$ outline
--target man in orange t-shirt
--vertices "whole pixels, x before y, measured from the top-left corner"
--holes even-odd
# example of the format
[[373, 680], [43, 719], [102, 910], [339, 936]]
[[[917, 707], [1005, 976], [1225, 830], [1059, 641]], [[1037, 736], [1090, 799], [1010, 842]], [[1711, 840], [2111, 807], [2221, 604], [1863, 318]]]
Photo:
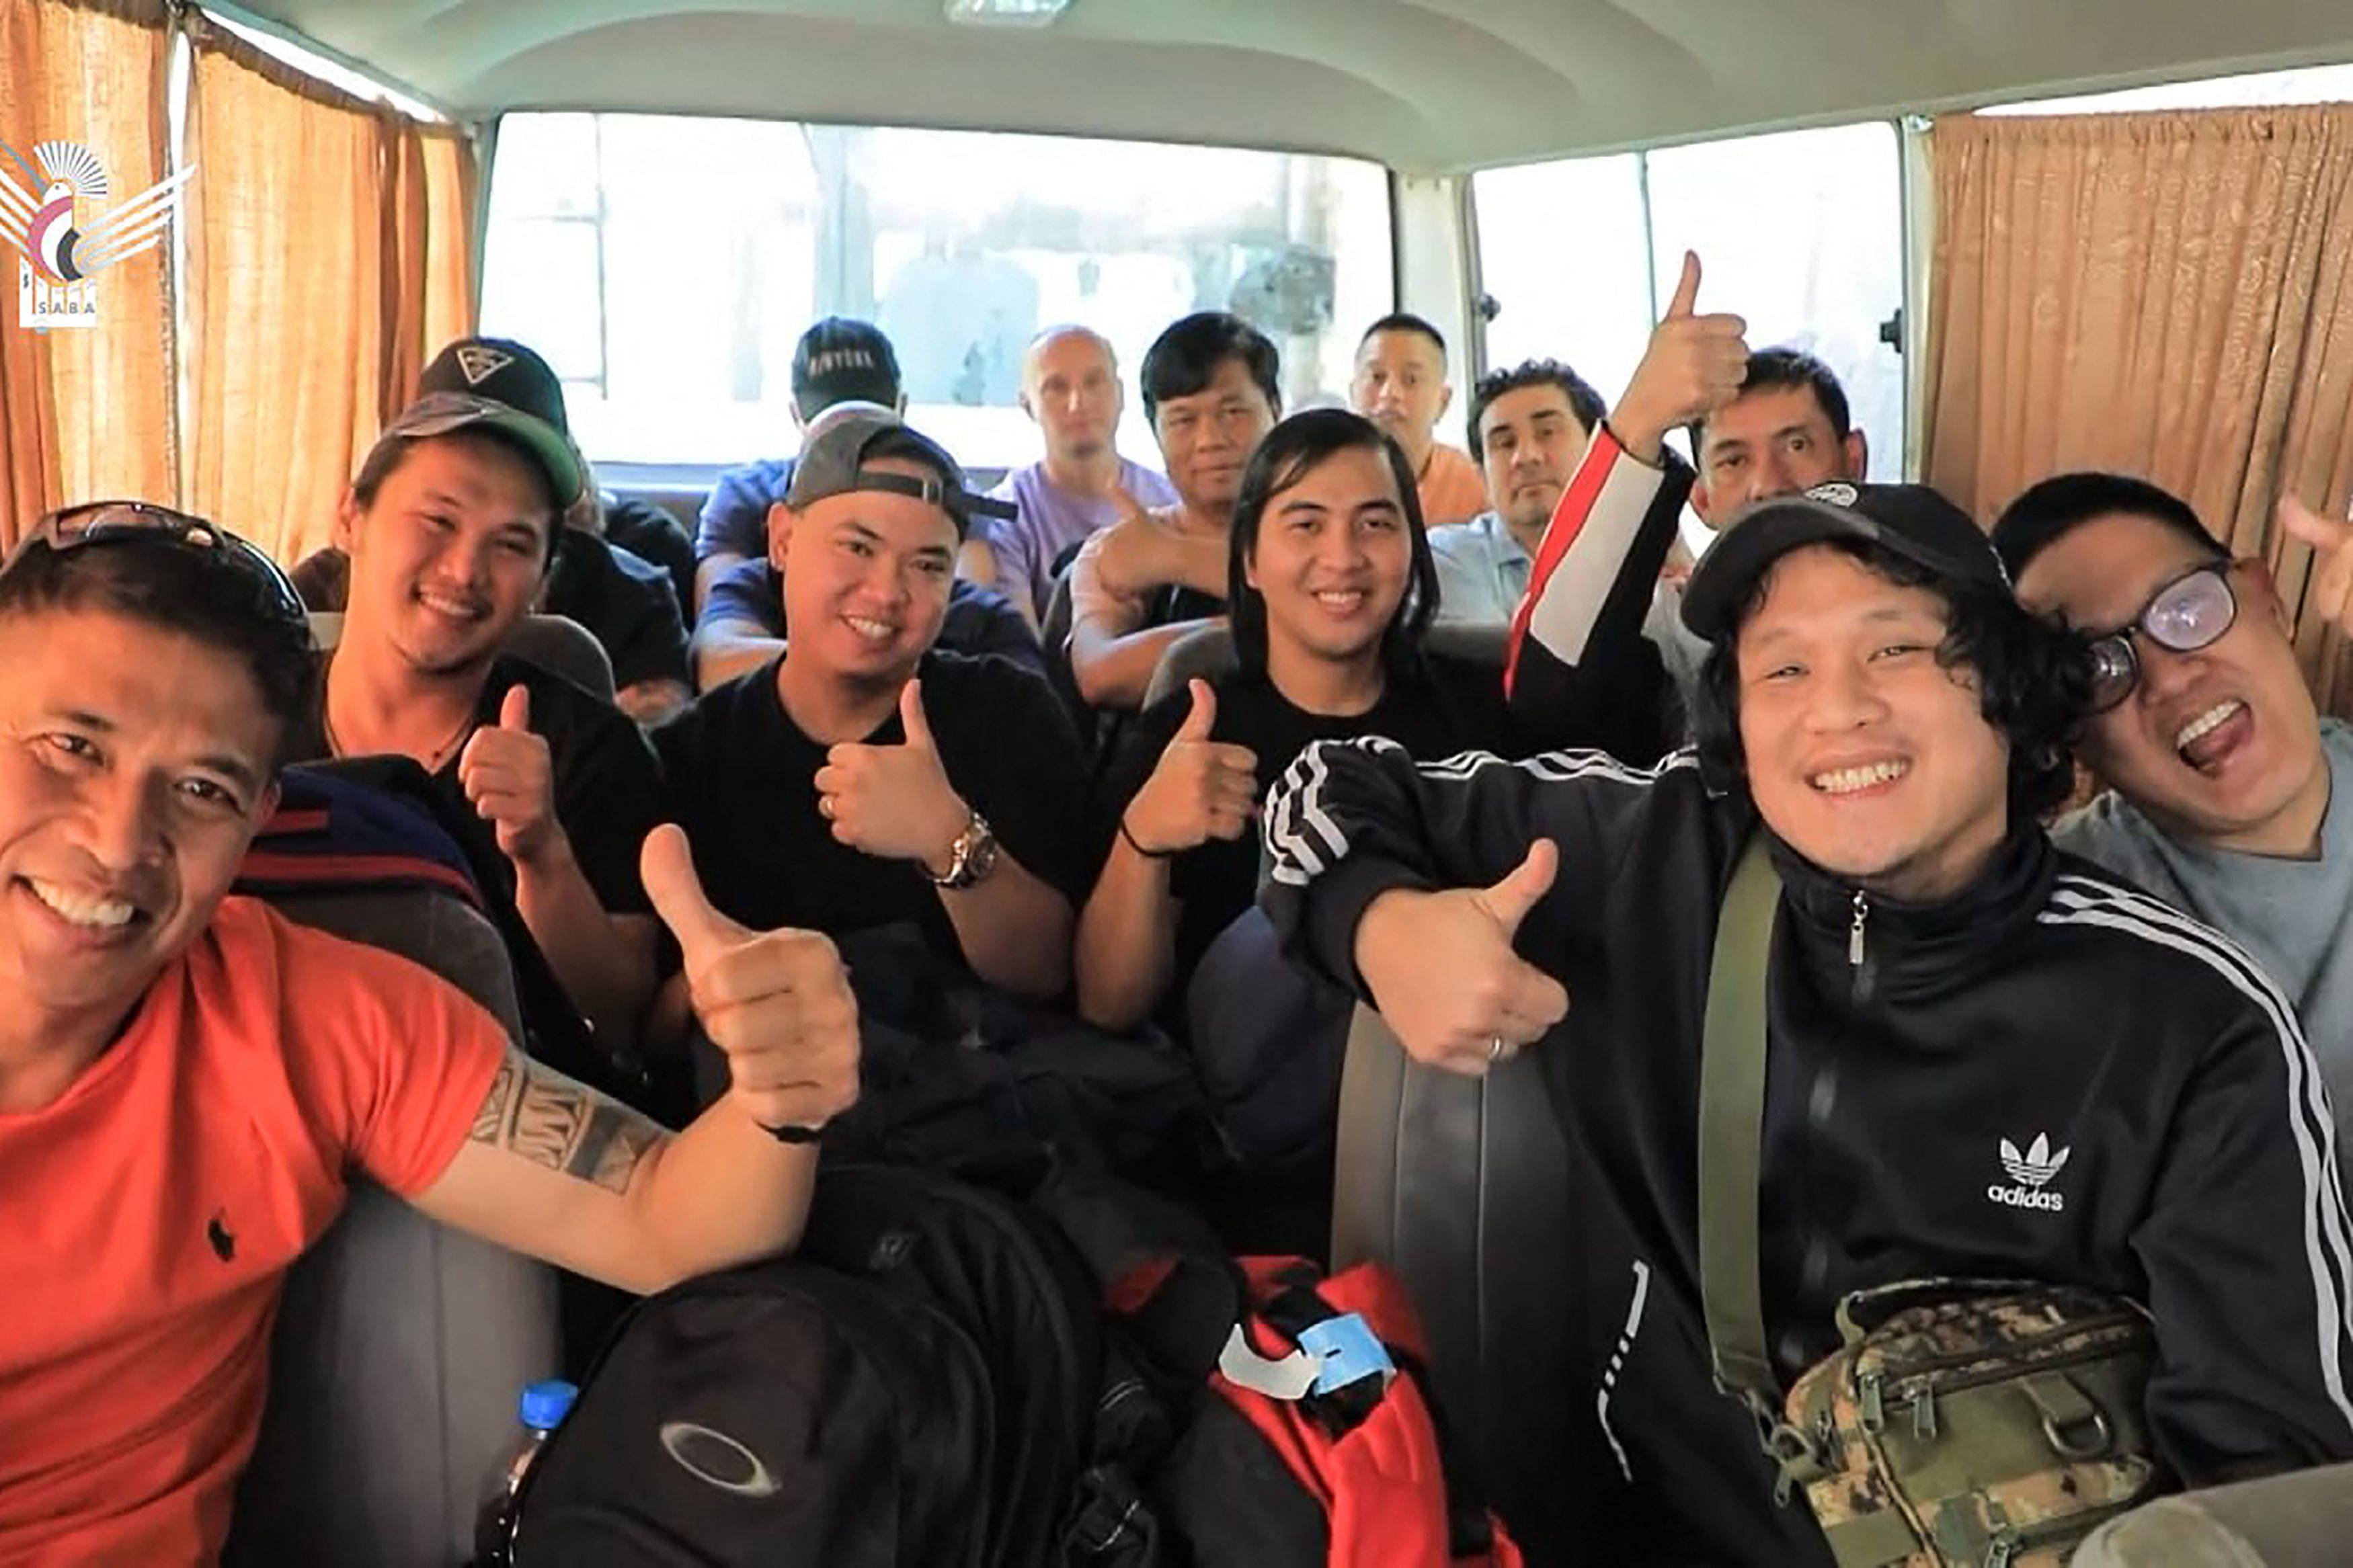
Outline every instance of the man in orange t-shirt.
[[1438, 441], [1435, 428], [1451, 403], [1445, 340], [1435, 326], [1419, 315], [1398, 310], [1374, 322], [1359, 342], [1351, 388], [1351, 405], [1399, 444], [1416, 478], [1417, 497], [1426, 529], [1464, 523], [1485, 509], [1488, 500], [1481, 467], [1464, 453]]
[[800, 1136], [856, 1096], [856, 1012], [830, 944], [806, 931], [753, 933], [718, 915], [701, 896], [682, 834], [665, 826], [647, 839], [645, 885], [682, 950], [702, 1026], [730, 1060], [733, 1090], [677, 1137], [520, 1056], [491, 1016], [421, 967], [291, 925], [258, 902], [226, 896], [255, 827], [272, 807], [288, 724], [311, 700], [317, 661], [298, 600], [272, 563], [221, 530], [156, 509], [112, 502], [44, 518], [0, 574], [0, 1560], [17, 1568], [166, 1568], [214, 1561], [264, 1402], [269, 1331], [284, 1269], [332, 1223], [353, 1173], [364, 1173], [438, 1219], [563, 1266], [640, 1292], [794, 1245], [806, 1216], [816, 1156]]

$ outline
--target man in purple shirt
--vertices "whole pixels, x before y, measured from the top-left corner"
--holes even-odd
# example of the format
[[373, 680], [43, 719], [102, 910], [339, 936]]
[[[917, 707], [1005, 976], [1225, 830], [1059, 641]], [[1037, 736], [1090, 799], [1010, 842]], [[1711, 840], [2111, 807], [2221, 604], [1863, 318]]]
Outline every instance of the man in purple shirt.
[[995, 521], [967, 543], [959, 564], [963, 576], [997, 586], [1035, 626], [1041, 621], [1053, 592], [1059, 566], [1087, 537], [1122, 516], [1117, 492], [1123, 489], [1145, 509], [1174, 505], [1177, 498], [1164, 475], [1119, 457], [1113, 442], [1124, 403], [1113, 350], [1103, 336], [1081, 325], [1050, 326], [1033, 340], [1025, 357], [1020, 404], [1040, 427], [1047, 453], [1041, 461], [1009, 473], [990, 496], [1015, 503], [1019, 514], [1010, 521]]

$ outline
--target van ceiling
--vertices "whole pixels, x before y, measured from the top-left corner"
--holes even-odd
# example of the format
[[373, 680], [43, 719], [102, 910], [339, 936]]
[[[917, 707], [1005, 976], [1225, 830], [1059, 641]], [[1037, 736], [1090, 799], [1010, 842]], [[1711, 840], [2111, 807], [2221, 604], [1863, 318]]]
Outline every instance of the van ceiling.
[[937, 0], [746, 0], [699, 5], [648, 0], [242, 0], [241, 9], [275, 21], [468, 119], [511, 110], [593, 109], [1049, 132], [1297, 149], [1361, 155], [1412, 174], [2169, 79], [2353, 59], [2353, 6], [2345, 0], [1079, 0], [1044, 29], [953, 25]]

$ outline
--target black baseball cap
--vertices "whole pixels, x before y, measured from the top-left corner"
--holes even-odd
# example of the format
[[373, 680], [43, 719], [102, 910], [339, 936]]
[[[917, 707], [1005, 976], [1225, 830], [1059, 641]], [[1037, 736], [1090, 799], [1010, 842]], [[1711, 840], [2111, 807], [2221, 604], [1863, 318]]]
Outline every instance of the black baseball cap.
[[794, 404], [805, 421], [835, 403], [856, 400], [894, 407], [902, 394], [900, 367], [889, 339], [873, 323], [831, 315], [816, 321], [800, 338], [789, 370]]
[[474, 426], [495, 431], [521, 448], [545, 476], [559, 516], [577, 499], [585, 484], [579, 460], [570, 437], [560, 381], [543, 359], [524, 344], [505, 339], [470, 336], [448, 344], [434, 359], [420, 375], [417, 398], [385, 427], [377, 441], [417, 439]]
[[[882, 491], [911, 496], [936, 504], [948, 513], [962, 539], [975, 515], [1010, 520], [1018, 514], [1015, 504], [974, 494], [965, 487], [963, 470], [943, 447], [904, 423], [896, 414], [877, 410], [836, 418], [821, 425], [805, 444], [797, 459], [785, 499], [786, 505], [797, 512], [830, 497], [859, 491]], [[935, 470], [934, 480], [863, 467], [869, 460], [884, 458], [910, 458]]]
[[1848, 540], [1873, 542], [1925, 568], [1947, 582], [1978, 584], [2009, 595], [2011, 582], [1987, 536], [1966, 512], [1931, 487], [1913, 484], [1875, 485], [1832, 481], [1797, 494], [1766, 499], [1736, 516], [1698, 563], [1683, 596], [1682, 614], [1686, 628], [1710, 641], [1727, 636], [1757, 581], [1781, 555], [1811, 543]]

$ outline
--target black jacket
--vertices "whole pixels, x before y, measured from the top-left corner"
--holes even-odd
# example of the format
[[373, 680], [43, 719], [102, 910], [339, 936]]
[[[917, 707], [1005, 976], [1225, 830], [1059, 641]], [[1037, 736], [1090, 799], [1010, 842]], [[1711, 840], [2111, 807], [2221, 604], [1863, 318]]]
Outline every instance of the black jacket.
[[[2052, 847], [2033, 826], [2016, 830], [1973, 887], [1933, 908], [1862, 898], [1776, 845], [1787, 889], [1771, 960], [1760, 1241], [1767, 1334], [1784, 1379], [1836, 1347], [1832, 1308], [1845, 1291], [1923, 1275], [2029, 1278], [2088, 1285], [2147, 1303], [2157, 1321], [2161, 1360], [2147, 1401], [2160, 1451], [2191, 1485], [2353, 1457], [2353, 1395], [2347, 1371], [2353, 1246], [2336, 1174], [2329, 1106], [2288, 1004], [2246, 956], [2218, 934]], [[1522, 926], [1518, 949], [1567, 985], [1570, 1016], [1536, 1047], [1575, 1157], [1590, 1163], [1634, 1258], [1595, 1260], [1579, 1317], [1624, 1326], [1614, 1366], [1597, 1361], [1592, 1387], [1558, 1392], [1603, 1416], [1654, 1526], [1628, 1555], [1745, 1563], [1828, 1560], [1800, 1508], [1778, 1510], [1745, 1413], [1711, 1386], [1699, 1297], [1695, 1204], [1700, 1040], [1715, 921], [1739, 847], [1757, 826], [1746, 798], [1710, 795], [1688, 752], [1638, 771], [1595, 752], [1556, 752], [1514, 763], [1476, 755], [1419, 767], [1393, 744], [1369, 740], [1311, 747], [1269, 802], [1267, 910], [1294, 951], [1328, 976], [1354, 984], [1353, 932], [1367, 902], [1390, 888], [1487, 886], [1509, 873], [1535, 837], [1554, 838], [1562, 860], [1555, 888]], [[1862, 961], [1848, 962], [1859, 918]]]
[[[2052, 847], [2038, 827], [2022, 827], [1968, 892], [1926, 909], [1866, 899], [1773, 844], [1787, 890], [1772, 952], [1760, 1232], [1768, 1339], [1784, 1378], [1836, 1349], [1833, 1306], [1846, 1291], [1932, 1273], [2062, 1281], [2128, 1296], [2156, 1313], [2160, 1357], [2147, 1406], [2159, 1450], [2189, 1484], [2353, 1458], [2348, 1316], [2353, 1277], [2325, 1091], [2281, 992], [2227, 939]], [[1268, 808], [1268, 913], [1320, 972], [1353, 981], [1353, 935], [1366, 904], [1392, 886], [1488, 886], [1541, 836], [1561, 847], [1558, 881], [1520, 931], [1520, 951], [1567, 985], [1570, 1018], [1536, 1047], [1571, 1143], [1591, 1162], [1646, 1272], [1647, 1306], [1624, 1348], [1607, 1420], [1637, 1485], [1681, 1512], [1707, 1561], [1784, 1561], [1812, 1536], [1793, 1509], [1777, 1512], [1745, 1414], [1711, 1388], [1699, 1298], [1696, 1184], [1699, 1044], [1717, 909], [1754, 815], [1742, 800], [1708, 797], [1689, 752], [1636, 772], [1596, 752], [1556, 752], [1515, 764], [1477, 756], [1419, 768], [1387, 742], [1313, 747]], [[1585, 1317], [1622, 1322], [1630, 1309], [1630, 1276], [1593, 1271]], [[1862, 917], [1862, 963], [1849, 963], [1856, 917]]]

